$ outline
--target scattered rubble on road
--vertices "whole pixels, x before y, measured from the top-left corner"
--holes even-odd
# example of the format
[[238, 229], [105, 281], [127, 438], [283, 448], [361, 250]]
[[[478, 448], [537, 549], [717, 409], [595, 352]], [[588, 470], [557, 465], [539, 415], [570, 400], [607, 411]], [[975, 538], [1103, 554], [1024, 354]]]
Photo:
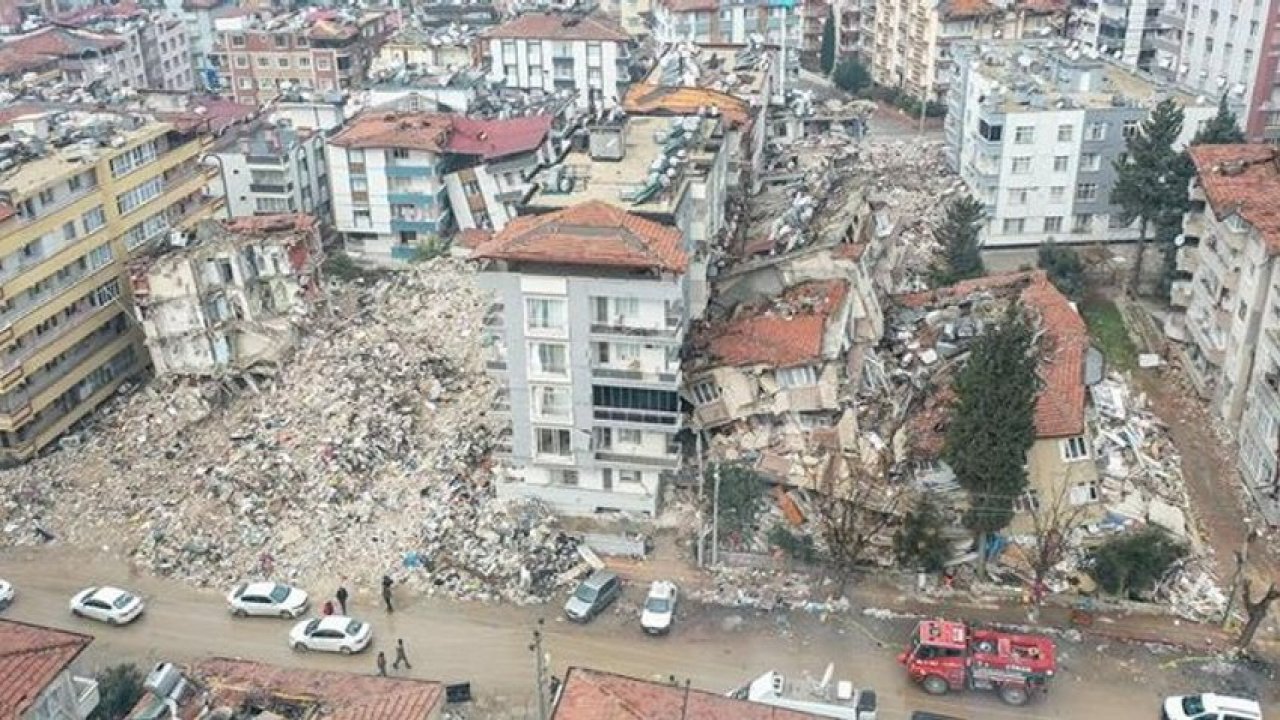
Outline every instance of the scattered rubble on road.
[[370, 583], [389, 570], [450, 596], [527, 600], [541, 598], [579, 561], [575, 542], [555, 530], [554, 519], [535, 505], [499, 507], [487, 485], [484, 467], [496, 428], [489, 411], [494, 391], [484, 372], [482, 324], [489, 300], [474, 284], [471, 271], [457, 261], [437, 260], [394, 273], [371, 285], [336, 283], [291, 360], [274, 376], [228, 376], [212, 383], [162, 379], [114, 402], [78, 440], [55, 454], [1, 473], [0, 544], [34, 544], [47, 538], [128, 553], [144, 569], [205, 585], [223, 586], [247, 576], [271, 576], [303, 583]]

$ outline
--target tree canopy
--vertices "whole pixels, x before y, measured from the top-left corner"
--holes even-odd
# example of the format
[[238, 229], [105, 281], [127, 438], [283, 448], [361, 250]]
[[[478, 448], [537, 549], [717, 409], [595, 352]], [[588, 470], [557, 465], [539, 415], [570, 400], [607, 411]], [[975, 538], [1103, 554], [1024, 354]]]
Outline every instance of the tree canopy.
[[1245, 137], [1238, 124], [1236, 115], [1232, 112], [1227, 102], [1227, 97], [1225, 93], [1220, 97], [1217, 114], [1198, 131], [1191, 144], [1195, 145], [1206, 144], [1232, 144], [1245, 142]]
[[985, 214], [983, 205], [968, 195], [954, 198], [948, 205], [942, 221], [933, 232], [935, 240], [943, 247], [942, 257], [932, 270], [932, 279], [935, 286], [949, 285], [959, 281], [984, 275], [985, 271], [980, 252], [979, 238], [980, 226]]
[[1093, 551], [1090, 557], [1093, 577], [1103, 589], [1110, 593], [1124, 597], [1135, 596], [1151, 591], [1172, 564], [1187, 554], [1187, 548], [1158, 526], [1150, 526], [1138, 532], [1114, 537]]
[[912, 509], [904, 516], [903, 523], [894, 536], [895, 553], [899, 564], [905, 567], [931, 573], [940, 572], [951, 555], [950, 544], [942, 532], [946, 525], [940, 508], [929, 495], [923, 495]]
[[832, 80], [840, 88], [852, 94], [860, 93], [871, 85], [871, 77], [869, 72], [863, 64], [853, 57], [845, 57], [835, 66], [835, 70]]
[[836, 66], [836, 33], [834, 12], [829, 5], [824, 23], [820, 51], [820, 69], [824, 75], [831, 75]]
[[745, 465], [725, 463], [712, 466], [709, 470], [712, 478], [719, 473], [718, 515], [721, 538], [733, 535], [743, 535], [752, 529], [763, 506], [767, 481], [765, 477]]
[[1041, 245], [1038, 251], [1037, 263], [1039, 268], [1044, 270], [1049, 279], [1060, 292], [1072, 299], [1079, 299], [1083, 293], [1085, 281], [1084, 276], [1084, 266], [1078, 252], [1074, 248], [1057, 245], [1051, 241]]

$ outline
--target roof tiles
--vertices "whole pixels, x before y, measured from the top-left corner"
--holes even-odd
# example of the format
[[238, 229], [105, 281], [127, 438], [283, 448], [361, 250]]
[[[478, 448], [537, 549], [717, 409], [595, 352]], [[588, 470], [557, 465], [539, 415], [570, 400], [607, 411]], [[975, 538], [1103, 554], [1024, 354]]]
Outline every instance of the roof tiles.
[[40, 695], [75, 659], [93, 641], [90, 636], [12, 621], [0, 621], [0, 717], [5, 719], [26, 717], [27, 712]]
[[537, 150], [545, 140], [551, 129], [553, 118], [549, 115], [533, 115], [522, 117], [489, 120], [457, 116], [452, 119], [445, 150], [451, 152], [482, 157], [486, 160]]
[[694, 342], [704, 345], [712, 363], [736, 366], [764, 365], [776, 368], [792, 367], [821, 359], [828, 320], [845, 304], [849, 288], [846, 282], [837, 280], [803, 282], [788, 288], [778, 296], [767, 301], [739, 307], [731, 319], [709, 329], [704, 337]]
[[688, 257], [682, 248], [680, 230], [645, 219], [602, 201], [590, 201], [544, 215], [518, 217], [476, 249], [475, 257], [485, 259], [555, 264], [654, 269], [682, 274], [688, 266]]
[[734, 699], [719, 694], [667, 684], [646, 681], [594, 670], [573, 667], [568, 671], [563, 689], [552, 714], [553, 720], [815, 720], [817, 715]]
[[745, 126], [750, 120], [750, 106], [746, 101], [729, 94], [707, 88], [645, 84], [636, 84], [627, 89], [622, 106], [627, 113], [649, 115], [661, 114], [682, 115], [695, 115], [705, 108], [716, 107], [730, 125]]
[[484, 32], [483, 37], [491, 39], [535, 39], [604, 41], [627, 42], [633, 38], [613, 20], [598, 14], [579, 15], [551, 12], [526, 12]]
[[1234, 145], [1193, 145], [1189, 151], [1197, 170], [1200, 184], [1216, 216], [1222, 219], [1236, 212], [1258, 232], [1270, 256], [1280, 254], [1280, 153], [1273, 146], [1257, 144], [1238, 144]]
[[408, 113], [377, 111], [368, 111], [355, 118], [342, 130], [330, 139], [331, 144], [355, 149], [366, 148], [406, 148], [437, 153], [441, 152], [447, 139], [450, 122], [447, 116], [430, 113]]

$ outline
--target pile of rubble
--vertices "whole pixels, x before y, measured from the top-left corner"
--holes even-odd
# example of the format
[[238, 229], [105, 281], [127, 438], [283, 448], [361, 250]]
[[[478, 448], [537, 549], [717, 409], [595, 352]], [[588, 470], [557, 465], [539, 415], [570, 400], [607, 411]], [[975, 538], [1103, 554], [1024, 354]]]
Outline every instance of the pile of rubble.
[[1, 473], [0, 544], [13, 545], [56, 540], [126, 552], [144, 569], [204, 585], [226, 585], [245, 577], [270, 576], [302, 583], [331, 583], [341, 576], [357, 587], [403, 565], [423, 567], [415, 576], [448, 594], [523, 600], [547, 591], [549, 579], [578, 562], [571, 546], [552, 529], [549, 517], [535, 508], [498, 508], [482, 471], [496, 428], [489, 411], [495, 393], [484, 371], [483, 317], [489, 304], [467, 268], [456, 261], [438, 260], [390, 275], [370, 286], [337, 283], [291, 361], [274, 377], [229, 377], [200, 385], [160, 379], [99, 414], [95, 426], [51, 456]]
[[801, 610], [820, 614], [847, 611], [850, 607], [848, 599], [837, 595], [838, 585], [832, 580], [815, 581], [812, 577], [798, 574], [783, 574], [771, 569], [718, 566], [711, 569], [713, 578], [705, 587], [694, 589], [691, 593], [692, 599], [707, 604], [769, 611], [778, 610]]

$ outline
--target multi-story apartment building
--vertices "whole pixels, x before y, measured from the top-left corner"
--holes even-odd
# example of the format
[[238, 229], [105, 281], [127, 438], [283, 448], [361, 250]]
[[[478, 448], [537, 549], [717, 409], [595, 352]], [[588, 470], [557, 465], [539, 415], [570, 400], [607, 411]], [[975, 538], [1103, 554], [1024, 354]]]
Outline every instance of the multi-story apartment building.
[[475, 250], [474, 256], [483, 263], [480, 282], [495, 293], [496, 303], [489, 327], [494, 353], [489, 365], [505, 389], [499, 406], [509, 409], [510, 433], [501, 445], [507, 481], [498, 483], [499, 496], [537, 498], [566, 514], [585, 514], [614, 509], [656, 515], [664, 481], [681, 464], [677, 434], [681, 430], [679, 353], [687, 327], [689, 255], [679, 231], [594, 200], [544, 215], [517, 218]]
[[[6, 122], [6, 129], [18, 150], [8, 149], [13, 166], [0, 176], [0, 460], [26, 460], [109, 397], [120, 384], [147, 365], [140, 332], [133, 318], [126, 261], [175, 229], [186, 227], [217, 210], [206, 194], [209, 172], [199, 159], [209, 149], [196, 124], [150, 121], [136, 115], [116, 115], [99, 111], [64, 111], [24, 116]], [[70, 144], [50, 145], [36, 138], [65, 138]]]
[[300, 212], [315, 216], [327, 224], [332, 213], [329, 192], [328, 171], [324, 153], [324, 137], [321, 132], [307, 129], [294, 129], [287, 120], [279, 123], [258, 122], [240, 126], [223, 135], [207, 157], [217, 170], [217, 193], [226, 199], [224, 211], [227, 218]]
[[653, 9], [653, 37], [663, 43], [687, 42], [704, 45], [745, 45], [754, 38], [761, 38], [766, 45], [799, 49], [804, 43], [805, 22], [796, 3], [778, 1], [764, 2], [748, 2], [744, 0], [656, 0]]
[[1157, 18], [1165, 30], [1155, 41], [1158, 52], [1157, 66], [1165, 73], [1202, 93], [1216, 97], [1226, 93], [1231, 102], [1242, 107], [1241, 123], [1250, 141], [1280, 141], [1280, 0], [1261, 0], [1225, 3], [1212, 0], [1165, 0]]
[[24, 81], [34, 76], [34, 84], [43, 87], [60, 80], [77, 87], [99, 86], [109, 91], [124, 88], [143, 88], [147, 86], [147, 78], [140, 51], [123, 37], [50, 26], [46, 26], [34, 32], [12, 39], [0, 46], [0, 79]]
[[941, 102], [945, 99], [949, 83], [957, 70], [953, 50], [956, 43], [971, 40], [997, 39], [1012, 40], [1038, 36], [1054, 32], [1064, 16], [1063, 6], [1038, 0], [1015, 0], [1005, 3], [976, 0], [961, 2], [929, 0], [893, 0], [875, 3], [873, 38], [870, 55], [872, 79], [879, 85], [900, 88], [912, 97]]
[[1141, 122], [1159, 101], [1169, 96], [1184, 106], [1185, 119], [1179, 147], [1189, 141], [1201, 124], [1216, 113], [1215, 101], [1163, 83], [1130, 67], [1102, 58], [1093, 58], [1063, 47], [1061, 41], [974, 44], [964, 45], [956, 54], [960, 70], [950, 89], [945, 132], [949, 162], [966, 183], [971, 194], [987, 207], [982, 241], [986, 250], [1029, 248], [1045, 243], [1128, 242], [1136, 240], [1138, 228], [1124, 224], [1109, 197], [1116, 178], [1113, 163], [1125, 149], [1126, 139], [1138, 131]]
[[648, 19], [652, 12], [656, 0], [604, 0], [597, 5], [604, 13], [616, 19], [623, 29], [634, 37], [641, 38], [650, 34]]
[[480, 40], [482, 52], [488, 63], [488, 80], [508, 87], [548, 92], [574, 91], [580, 106], [620, 101], [630, 80], [631, 36], [609, 17], [594, 12], [586, 14], [566, 12], [527, 12], [484, 32]]
[[452, 215], [459, 229], [501, 230], [516, 216], [516, 208], [531, 191], [537, 170], [555, 160], [558, 154], [551, 137], [553, 118], [549, 115], [534, 115], [526, 117], [497, 120], [486, 120], [457, 117], [453, 118], [446, 149], [449, 155], [449, 171], [443, 178]]
[[165, 0], [165, 7], [171, 12], [179, 16], [184, 23], [191, 53], [191, 62], [197, 88], [217, 90], [219, 79], [217, 68], [213, 66], [211, 58], [215, 45], [216, 33], [213, 19], [224, 12], [236, 10], [232, 0]]
[[398, 26], [398, 13], [383, 11], [364, 11], [357, 17], [333, 9], [309, 9], [281, 16], [245, 11], [214, 19], [216, 37], [211, 60], [219, 72], [221, 93], [247, 104], [262, 104], [277, 97], [284, 88], [304, 88], [319, 91], [350, 90], [362, 81], [380, 45]]
[[1073, 8], [1067, 34], [1084, 46], [1105, 54], [1120, 62], [1146, 70], [1152, 70], [1157, 58], [1157, 45], [1167, 28], [1160, 18], [1160, 10], [1167, 0], [1120, 0], [1109, 2], [1091, 2], [1081, 7]]
[[873, 48], [875, 5], [874, 0], [836, 0], [833, 5], [836, 22], [837, 49], [840, 56], [857, 56], [861, 58], [868, 56]]
[[85, 9], [56, 18], [55, 23], [62, 27], [88, 31], [108, 37], [117, 37], [126, 41], [125, 56], [136, 79], [130, 82], [134, 87], [157, 90], [184, 91], [193, 89], [195, 80], [192, 69], [191, 47], [185, 24], [179, 16], [165, 11], [150, 12], [133, 5], [104, 5]]

